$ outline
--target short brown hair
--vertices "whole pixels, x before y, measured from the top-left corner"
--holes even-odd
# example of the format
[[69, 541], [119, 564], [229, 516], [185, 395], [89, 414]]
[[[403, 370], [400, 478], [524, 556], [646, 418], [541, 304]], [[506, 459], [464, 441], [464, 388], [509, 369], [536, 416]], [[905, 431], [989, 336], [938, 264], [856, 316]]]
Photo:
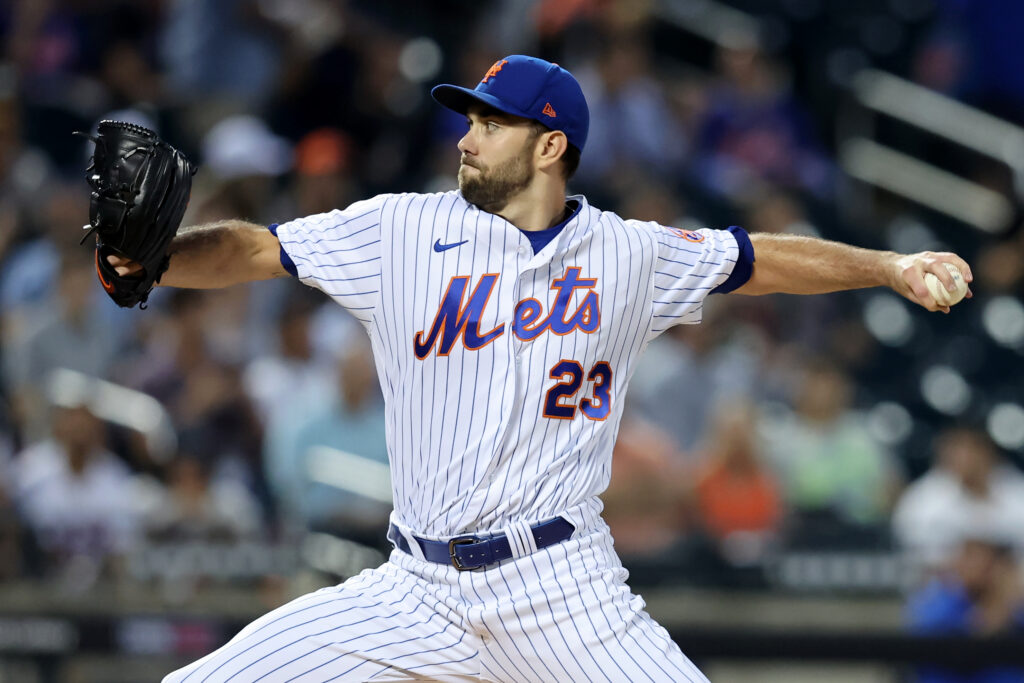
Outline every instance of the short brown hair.
[[[564, 178], [567, 181], [572, 178], [578, 168], [580, 162], [581, 152], [578, 148], [571, 144], [567, 144], [566, 149], [560, 159]], [[532, 132], [531, 137], [534, 139], [543, 133], [554, 130], [537, 121], [531, 120], [531, 124]]]

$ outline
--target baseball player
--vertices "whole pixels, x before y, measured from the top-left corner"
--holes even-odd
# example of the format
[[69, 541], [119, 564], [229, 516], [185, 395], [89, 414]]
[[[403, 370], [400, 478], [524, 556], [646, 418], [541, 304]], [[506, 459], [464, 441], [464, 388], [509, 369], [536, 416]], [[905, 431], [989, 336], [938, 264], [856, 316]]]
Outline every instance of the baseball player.
[[[439, 84], [431, 93], [440, 104], [466, 116], [457, 192], [380, 195], [341, 209], [268, 227], [233, 220], [182, 231], [174, 241], [163, 285], [206, 288], [289, 275], [322, 290], [362, 322], [370, 336], [386, 404], [394, 504], [389, 537], [395, 548], [385, 565], [293, 601], [252, 622], [226, 645], [164, 679], [178, 683], [206, 681], [706, 681], [631, 590], [600, 512], [628, 381], [645, 346], [672, 325], [700, 323], [703, 300], [711, 293], [815, 293], [885, 285], [928, 310], [941, 310], [922, 280], [929, 271], [953, 288], [943, 262], [953, 263], [971, 280], [968, 264], [952, 253], [894, 254], [797, 236], [748, 234], [739, 228], [691, 231], [626, 219], [589, 205], [584, 196], [566, 196], [566, 185], [586, 144], [589, 116], [582, 89], [566, 69], [539, 59], [514, 54], [494, 63], [474, 89]], [[109, 256], [118, 275], [131, 276], [134, 263]]]

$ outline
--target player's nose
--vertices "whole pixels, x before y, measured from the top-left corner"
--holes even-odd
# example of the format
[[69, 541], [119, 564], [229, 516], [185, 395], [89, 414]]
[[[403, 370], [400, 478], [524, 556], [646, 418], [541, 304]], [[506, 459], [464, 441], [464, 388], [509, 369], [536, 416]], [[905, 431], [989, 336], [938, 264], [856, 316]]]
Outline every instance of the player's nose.
[[469, 154], [476, 154], [476, 147], [472, 129], [469, 129], [459, 141], [457, 145], [458, 150], [464, 155]]

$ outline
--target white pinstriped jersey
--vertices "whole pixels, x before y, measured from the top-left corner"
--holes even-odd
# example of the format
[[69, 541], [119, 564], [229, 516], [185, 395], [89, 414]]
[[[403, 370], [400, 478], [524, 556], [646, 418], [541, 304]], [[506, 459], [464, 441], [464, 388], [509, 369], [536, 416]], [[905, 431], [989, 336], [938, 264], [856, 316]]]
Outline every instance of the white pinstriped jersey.
[[579, 208], [558, 235], [535, 255], [527, 237], [511, 224], [466, 202], [457, 191], [447, 193], [382, 195], [334, 211], [281, 224], [275, 230], [301, 281], [325, 291], [364, 324], [370, 335], [387, 408], [387, 424], [396, 520], [422, 535], [447, 537], [466, 532], [495, 532], [511, 522], [537, 522], [578, 506], [600, 509], [598, 497], [610, 480], [612, 450], [622, 412], [624, 393], [638, 356], [649, 341], [674, 324], [700, 322], [705, 295], [729, 279], [741, 248], [734, 233], [722, 230], [687, 231], [631, 220], [589, 206], [582, 196], [573, 197]]

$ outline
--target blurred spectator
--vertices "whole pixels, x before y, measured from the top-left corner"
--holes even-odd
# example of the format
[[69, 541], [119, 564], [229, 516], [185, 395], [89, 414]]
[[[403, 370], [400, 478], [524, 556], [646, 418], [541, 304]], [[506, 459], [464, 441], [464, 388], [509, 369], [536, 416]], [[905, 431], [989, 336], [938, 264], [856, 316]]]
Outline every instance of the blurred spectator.
[[1019, 230], [1014, 234], [982, 247], [974, 262], [976, 283], [972, 283], [973, 290], [991, 294], [1024, 294], [1024, 230]]
[[[39, 305], [53, 295], [63, 259], [82, 235], [77, 231], [88, 221], [87, 189], [54, 182], [49, 188], [49, 194], [37, 204], [32, 204], [29, 197], [18, 198], [16, 193], [12, 196], [14, 216], [18, 216], [18, 223], [9, 225], [21, 234], [10, 236], [9, 250], [0, 273], [0, 309], [7, 315], [28, 316], [33, 311], [25, 311]], [[0, 202], [3, 202], [3, 186], [0, 186]], [[78, 252], [73, 255], [81, 259], [85, 254]], [[22, 210], [18, 211], [17, 203], [22, 203]], [[5, 219], [0, 218], [0, 228]]]
[[0, 583], [19, 578], [23, 571], [23, 542], [24, 536], [21, 522], [12, 501], [6, 488], [9, 483], [4, 474], [0, 479]]
[[324, 127], [339, 127], [347, 131], [352, 131], [354, 87], [363, 65], [359, 45], [362, 40], [373, 40], [375, 27], [354, 12], [351, 3], [341, 3], [330, 0], [305, 0], [301, 2], [277, 2], [264, 4], [283, 22], [292, 26], [291, 47], [286, 53], [281, 75], [267, 107], [267, 118], [274, 130], [294, 141], [309, 132]]
[[123, 463], [105, 448], [105, 425], [75, 398], [67, 406], [54, 408], [51, 437], [28, 447], [18, 454], [13, 465], [14, 496], [19, 512], [37, 537], [39, 544], [48, 557], [50, 570], [75, 571], [79, 589], [85, 589], [114, 560], [125, 553], [137, 539], [139, 519], [132, 497], [133, 475]]
[[638, 169], [648, 173], [671, 177], [680, 171], [687, 147], [687, 141], [684, 129], [674, 118], [665, 96], [652, 71], [645, 42], [638, 36], [617, 36], [606, 43], [606, 48], [598, 59], [596, 73], [588, 74], [586, 69], [579, 70], [580, 81], [587, 95], [590, 112], [590, 128], [586, 148], [586, 163], [581, 165], [578, 175], [582, 182], [602, 181], [614, 186], [629, 176], [629, 169]]
[[[843, 294], [832, 296], [806, 297], [771, 297], [743, 298], [737, 303], [738, 315], [743, 319], [753, 322], [775, 342], [781, 345], [796, 344], [796, 349], [779, 349], [783, 354], [792, 352], [805, 357], [808, 349], [819, 349], [820, 353], [841, 359], [849, 367], [857, 367], [861, 361], [861, 356], [870, 350], [870, 340], [858, 335], [858, 330], [844, 317], [843, 298]], [[790, 234], [817, 237], [821, 236], [819, 228], [812, 223], [808, 215], [807, 203], [794, 191], [766, 185], [762, 189], [753, 191], [745, 203], [743, 227], [752, 233]], [[770, 363], [769, 374], [777, 370], [774, 363]], [[832, 339], [838, 330], [841, 335], [838, 339]]]
[[238, 115], [222, 119], [207, 132], [202, 141], [202, 163], [199, 169], [208, 173], [200, 178], [209, 184], [208, 194], [199, 205], [195, 220], [202, 223], [237, 218], [269, 223], [269, 218], [277, 213], [277, 197], [274, 191], [276, 178], [284, 174], [292, 168], [293, 152], [289, 142], [273, 133], [264, 121], [254, 115]]
[[[207, 168], [223, 181], [254, 176], [269, 177], [280, 175], [291, 167], [292, 151], [287, 141], [273, 134], [264, 121], [253, 115], [238, 115], [225, 118], [214, 125], [203, 139], [202, 158]], [[265, 195], [256, 198], [266, 199]]]
[[286, 406], [301, 406], [308, 408], [329, 404], [333, 400], [336, 385], [335, 369], [327, 360], [317, 356], [312, 337], [313, 302], [307, 293], [300, 291], [286, 304], [277, 321], [277, 346], [274, 351], [254, 359], [246, 368], [243, 377], [246, 392], [256, 407], [264, 425]]
[[[397, 187], [404, 187], [405, 179], [416, 172], [420, 163], [419, 131], [414, 121], [431, 105], [424, 88], [409, 79], [401, 67], [401, 57], [405, 42], [404, 38], [379, 27], [372, 40], [364, 41], [361, 45], [362, 68], [357, 74], [352, 98], [345, 106], [353, 114], [348, 130], [354, 139], [359, 140], [362, 150], [362, 176], [368, 193], [374, 194], [380, 191], [392, 191]], [[458, 155], [453, 148], [449, 153]]]
[[691, 529], [692, 521], [688, 512], [687, 487], [687, 470], [677, 449], [670, 439], [655, 426], [635, 418], [624, 418], [613, 453], [611, 482], [601, 497], [604, 504], [603, 516], [616, 538], [616, 551], [631, 565], [641, 560], [649, 560], [671, 551]]
[[[996, 634], [1024, 634], [1024, 586], [1021, 567], [1015, 559], [1011, 548], [998, 531], [977, 527], [966, 531], [956, 545], [944, 571], [910, 596], [906, 611], [907, 622], [911, 631], [918, 634], [952, 636], [986, 636]], [[932, 667], [920, 667], [915, 680], [921, 683], [1017, 683], [1024, 679], [1024, 668], [986, 667], [980, 662], [964, 662], [975, 666], [948, 670]]]
[[715, 406], [733, 399], [752, 397], [759, 370], [759, 359], [756, 348], [744, 334], [729, 322], [731, 307], [736, 303], [721, 296], [705, 304], [704, 322], [698, 325], [681, 325], [672, 328], [653, 342], [638, 362], [630, 395], [630, 410], [657, 426], [673, 439], [677, 447], [689, 457], [706, 436], [706, 431], [711, 423], [711, 413]]
[[972, 2], [968, 0], [937, 0], [938, 20], [933, 34], [917, 55], [914, 66], [915, 77], [927, 85], [985, 108], [1002, 117], [1024, 124], [1024, 76], [1015, 66], [1020, 60], [1019, 33], [1015, 30], [1024, 20], [1024, 6], [1014, 0], [990, 0], [986, 2]]
[[179, 95], [195, 99], [221, 97], [229, 97], [250, 108], [268, 97], [278, 70], [283, 42], [279, 27], [265, 13], [264, 4], [255, 0], [172, 0], [167, 3], [167, 15], [161, 37], [160, 53], [171, 85]]
[[[43, 184], [47, 162], [44, 156], [37, 151], [28, 149], [24, 142], [18, 104], [14, 98], [13, 83], [3, 83], [5, 73], [0, 66], [0, 263], [4, 262], [9, 252], [23, 235], [30, 197]], [[7, 283], [8, 277], [0, 277], [0, 311], [9, 306], [9, 296], [5, 293], [11, 285]]]
[[714, 192], [735, 198], [743, 198], [766, 182], [827, 197], [833, 192], [833, 168], [817, 142], [812, 121], [791, 94], [780, 65], [767, 59], [756, 46], [743, 48], [720, 48], [716, 60], [722, 82], [711, 90], [708, 110], [697, 142], [695, 172], [698, 180]]
[[748, 566], [763, 563], [783, 521], [783, 505], [780, 488], [772, 472], [762, 461], [756, 434], [757, 414], [751, 403], [729, 402], [718, 405], [709, 439], [696, 478], [696, 507], [704, 530], [712, 538], [721, 557], [731, 566]]
[[751, 232], [761, 232], [775, 234], [793, 234], [820, 237], [818, 230], [809, 222], [803, 205], [798, 198], [786, 191], [767, 188], [763, 193], [750, 198], [745, 211], [746, 217], [745, 228]]
[[157, 487], [141, 512], [141, 525], [148, 538], [160, 541], [228, 541], [255, 536], [259, 532], [262, 522], [258, 503], [249, 491], [232, 479], [212, 479], [209, 464], [197, 456], [183, 452], [170, 463], [167, 487]]
[[58, 297], [53, 306], [38, 311], [35, 330], [24, 337], [10, 352], [5, 370], [7, 384], [11, 388], [19, 418], [30, 434], [38, 434], [43, 413], [41, 388], [49, 373], [56, 368], [69, 368], [93, 377], [107, 377], [118, 354], [124, 326], [113, 328], [97, 314], [93, 303], [97, 294], [94, 269], [83, 254], [79, 259], [65, 262], [59, 273]]
[[[901, 483], [901, 468], [891, 454], [869, 436], [864, 416], [852, 407], [853, 388], [850, 377], [840, 368], [827, 360], [820, 359], [805, 363], [793, 413], [768, 416], [762, 423], [769, 458], [781, 479], [787, 503], [801, 519], [798, 533], [816, 534], [820, 530], [826, 537], [816, 539], [825, 543], [830, 532], [849, 527], [877, 528], [885, 522]], [[846, 536], [852, 542], [856, 537], [849, 532]]]
[[[391, 506], [373, 495], [379, 482], [362, 481], [340, 460], [353, 457], [384, 466], [388, 464], [384, 407], [368, 337], [361, 331], [350, 336], [340, 347], [344, 349], [338, 356], [338, 399], [315, 402], [282, 401], [270, 417], [264, 451], [265, 465], [270, 485], [286, 514], [308, 527], [325, 530], [371, 545], [381, 545], [385, 539]], [[325, 450], [338, 452], [337, 481], [324, 481], [313, 461], [330, 463], [330, 456], [322, 456]], [[388, 495], [390, 480], [385, 477], [384, 495]], [[370, 486], [374, 491], [360, 492], [361, 487]], [[370, 466], [372, 472], [382, 472], [387, 470]]]
[[965, 427], [955, 427], [942, 433], [936, 442], [936, 457], [932, 469], [908, 487], [897, 504], [893, 517], [893, 527], [897, 539], [916, 561], [928, 567], [940, 566], [951, 558], [965, 529], [983, 526], [995, 529], [1005, 529], [1006, 537], [1019, 552], [1024, 554], [1024, 474], [1008, 463], [1002, 461], [994, 445], [983, 431]]
[[630, 180], [623, 183], [624, 199], [618, 210], [620, 214], [639, 221], [652, 221], [664, 225], [692, 229], [706, 227], [695, 218], [688, 216], [685, 199], [681, 194], [665, 184], [664, 180], [652, 175], [636, 174]]
[[306, 216], [326, 212], [346, 206], [361, 197], [350, 173], [353, 152], [351, 139], [343, 131], [332, 128], [320, 128], [304, 136], [296, 148], [295, 166], [297, 171], [294, 190], [297, 207], [293, 215]]
[[108, 90], [112, 106], [116, 108], [129, 107], [140, 105], [149, 106], [155, 105], [161, 98], [162, 79], [158, 73], [154, 71], [142, 51], [141, 47], [130, 40], [122, 38], [105, 47], [101, 58], [100, 75]]
[[0, 582], [17, 577], [22, 569], [22, 527], [14, 503], [13, 460], [15, 445], [15, 430], [8, 411], [4, 395], [0, 391]]
[[146, 334], [141, 355], [133, 363], [135, 370], [128, 383], [160, 401], [169, 411], [177, 429], [187, 434], [194, 443], [206, 443], [215, 452], [209, 456], [217, 461], [211, 465], [218, 476], [233, 476], [258, 495], [263, 494], [263, 482], [259, 456], [262, 433], [260, 423], [253, 405], [244, 390], [241, 370], [234, 362], [223, 360], [214, 350], [210, 339], [217, 326], [207, 315], [205, 304], [211, 295], [193, 290], [173, 290], [169, 303], [170, 315], [152, 322]]

